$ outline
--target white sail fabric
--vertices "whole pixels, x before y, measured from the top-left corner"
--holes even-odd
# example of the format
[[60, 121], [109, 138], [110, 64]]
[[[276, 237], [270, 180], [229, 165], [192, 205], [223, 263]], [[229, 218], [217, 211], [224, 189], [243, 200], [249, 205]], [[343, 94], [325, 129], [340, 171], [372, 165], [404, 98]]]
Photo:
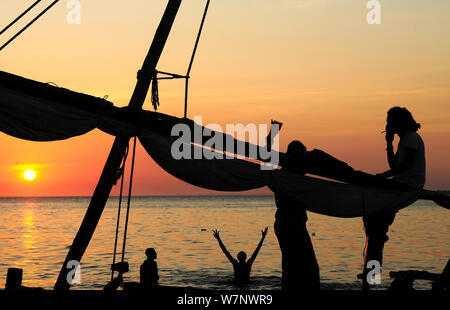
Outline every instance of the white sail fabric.
[[[144, 130], [139, 137], [141, 143], [155, 162], [172, 175], [188, 183], [207, 189], [225, 191], [243, 191], [267, 186], [276, 193], [287, 196], [296, 201], [298, 205], [312, 212], [337, 217], [356, 217], [378, 213], [393, 212], [410, 205], [423, 196], [425, 191], [419, 190], [404, 192], [368, 188], [325, 180], [300, 175], [277, 170], [261, 170], [260, 165], [238, 159], [174, 159], [171, 153], [172, 139], [148, 130]], [[449, 207], [449, 202], [444, 200], [445, 196], [442, 202], [444, 206]], [[191, 145], [192, 151], [197, 147]]]

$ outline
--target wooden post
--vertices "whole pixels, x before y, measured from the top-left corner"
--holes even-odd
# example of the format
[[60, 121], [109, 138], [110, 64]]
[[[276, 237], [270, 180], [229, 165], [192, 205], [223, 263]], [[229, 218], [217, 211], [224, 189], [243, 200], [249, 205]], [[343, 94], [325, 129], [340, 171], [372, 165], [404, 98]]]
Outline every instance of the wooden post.
[[[82, 223], [64, 262], [54, 288], [56, 290], [66, 290], [70, 289], [70, 285], [66, 278], [71, 270], [67, 268], [68, 262], [74, 260], [80, 262], [84, 253], [87, 248], [101, 216], [113, 185], [124, 154], [129, 142], [130, 137], [116, 137], [108, 158]], [[168, 4], [154, 37], [152, 44], [142, 67], [142, 71], [152, 72], [155, 70], [181, 3], [181, 0], [169, 0]], [[147, 74], [140, 75], [128, 107], [136, 109], [141, 109], [147, 95], [151, 80], [151, 77]]]
[[22, 286], [22, 284], [23, 270], [18, 268], [9, 268], [7, 273], [7, 277], [5, 287], [6, 290], [20, 290]]

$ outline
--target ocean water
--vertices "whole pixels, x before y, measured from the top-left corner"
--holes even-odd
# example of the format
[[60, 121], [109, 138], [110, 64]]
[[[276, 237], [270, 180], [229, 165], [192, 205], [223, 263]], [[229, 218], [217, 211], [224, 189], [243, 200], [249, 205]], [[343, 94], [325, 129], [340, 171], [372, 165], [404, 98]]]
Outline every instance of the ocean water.
[[[262, 229], [268, 225], [269, 232], [252, 269], [250, 289], [280, 289], [281, 265], [281, 256], [273, 229], [275, 206], [272, 196], [193, 196], [187, 197], [132, 197], [126, 252], [126, 259], [130, 265], [130, 272], [126, 274], [125, 281], [139, 281], [139, 267], [145, 258], [144, 252], [146, 248], [153, 247], [157, 250], [160, 284], [215, 289], [234, 289], [232, 267], [221, 251], [211, 232], [214, 228], [219, 229], [223, 242], [234, 257], [242, 249], [250, 256], [260, 239]], [[69, 247], [82, 220], [90, 199], [86, 197], [68, 197], [64, 198], [0, 198], [0, 288], [4, 287], [8, 267], [24, 268], [23, 285], [52, 289]], [[382, 283], [377, 289], [385, 289], [390, 285], [389, 271], [416, 269], [440, 273], [450, 256], [449, 229], [450, 212], [427, 201], [418, 201], [414, 205], [399, 212], [389, 234], [390, 240], [386, 243]], [[365, 239], [361, 218], [341, 219], [309, 213], [308, 227], [320, 266], [321, 284], [323, 289], [360, 289], [360, 284], [356, 277], [361, 271]], [[117, 197], [110, 197], [93, 238], [81, 263], [81, 284], [75, 286], [76, 289], [101, 289], [110, 279], [109, 265], [112, 261], [118, 202]], [[416, 281], [416, 289], [430, 289], [430, 284], [425, 281]], [[119, 250], [123, 240], [119, 239]], [[123, 233], [123, 221], [120, 237]]]

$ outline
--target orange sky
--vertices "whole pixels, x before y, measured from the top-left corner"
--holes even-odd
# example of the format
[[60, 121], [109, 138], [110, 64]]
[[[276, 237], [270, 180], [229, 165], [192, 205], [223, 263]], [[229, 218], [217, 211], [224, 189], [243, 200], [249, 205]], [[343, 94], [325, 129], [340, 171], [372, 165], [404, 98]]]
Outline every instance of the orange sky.
[[[292, 139], [300, 139], [310, 148], [320, 148], [347, 162], [355, 168], [372, 172], [380, 172], [387, 169], [383, 131], [388, 108], [395, 105], [408, 107], [422, 127], [420, 132], [425, 141], [427, 154], [427, 187], [433, 189], [450, 189], [450, 43], [449, 1], [444, 0], [427, 1], [417, 0], [382, 1], [382, 25], [367, 25], [365, 1], [338, 0], [226, 0], [213, 0], [191, 76], [189, 116], [201, 115], [205, 123], [267, 123], [273, 118], [285, 123], [281, 133], [281, 150]], [[52, 81], [63, 87], [101, 97], [105, 95], [118, 106], [127, 105], [136, 81], [136, 71], [140, 68], [166, 3], [162, 0], [148, 1], [82, 1], [82, 25], [66, 24], [66, 0], [59, 4], [0, 54], [0, 69], [43, 82]], [[42, 143], [22, 141], [0, 133], [0, 196], [36, 196], [91, 195], [94, 189], [114, 139], [98, 130], [83, 136], [60, 142]], [[160, 70], [183, 74], [186, 70], [205, 1], [184, 0], [159, 66]], [[137, 156], [134, 193], [138, 195], [164, 195], [209, 194], [214, 192], [199, 189], [177, 180], [160, 170], [139, 145]], [[161, 81], [160, 85], [161, 113], [183, 116], [183, 81]], [[0, 25], [5, 25], [32, 2], [21, 0], [2, 0], [0, 14]], [[38, 173], [34, 182], [27, 182], [21, 176], [28, 166]], [[0, 38], [1, 43], [19, 29], [19, 25]], [[143, 107], [150, 109], [148, 100]]]

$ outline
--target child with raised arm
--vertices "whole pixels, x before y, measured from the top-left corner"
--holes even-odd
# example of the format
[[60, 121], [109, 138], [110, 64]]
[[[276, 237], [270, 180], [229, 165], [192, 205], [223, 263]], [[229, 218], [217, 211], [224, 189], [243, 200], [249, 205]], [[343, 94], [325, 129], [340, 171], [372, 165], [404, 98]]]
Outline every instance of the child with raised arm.
[[256, 258], [261, 248], [268, 230], [267, 226], [262, 232], [262, 237], [259, 243], [250, 259], [246, 260], [247, 256], [244, 251], [240, 251], [237, 255], [237, 260], [231, 256], [223, 243], [220, 238], [219, 231], [213, 229], [213, 235], [217, 240], [220, 247], [233, 266], [234, 272], [234, 281], [236, 285], [241, 286], [248, 284], [252, 265]]

